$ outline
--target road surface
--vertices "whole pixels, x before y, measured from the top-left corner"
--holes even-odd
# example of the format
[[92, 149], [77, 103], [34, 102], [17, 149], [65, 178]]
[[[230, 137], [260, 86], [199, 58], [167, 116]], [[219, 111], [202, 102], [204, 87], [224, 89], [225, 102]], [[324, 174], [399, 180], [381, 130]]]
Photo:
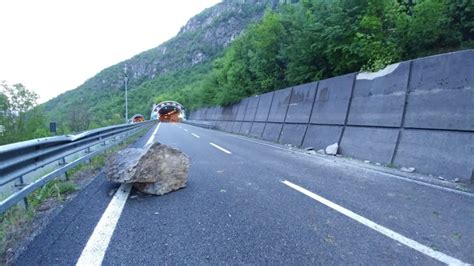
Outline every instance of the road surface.
[[161, 197], [139, 195], [136, 191], [123, 192], [121, 204], [118, 194], [112, 199], [108, 193], [119, 186], [107, 182], [101, 174], [72, 201], [61, 212], [29, 246], [16, 262], [17, 265], [87, 264], [100, 263], [104, 265], [181, 264], [407, 264], [428, 265], [448, 263], [474, 263], [474, 196], [416, 183], [372, 170], [341, 163], [337, 160], [306, 154], [277, 145], [249, 138], [182, 124], [163, 123], [151, 129], [136, 145], [140, 147], [151, 141], [157, 141], [178, 148], [191, 158], [188, 187]]

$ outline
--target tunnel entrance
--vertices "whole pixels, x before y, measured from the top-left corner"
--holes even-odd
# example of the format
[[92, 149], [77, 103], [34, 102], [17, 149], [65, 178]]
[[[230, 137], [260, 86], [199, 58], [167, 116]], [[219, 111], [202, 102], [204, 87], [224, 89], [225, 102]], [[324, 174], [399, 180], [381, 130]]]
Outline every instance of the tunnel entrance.
[[131, 123], [137, 123], [144, 122], [145, 120], [144, 116], [140, 114], [135, 114], [131, 119]]
[[184, 117], [185, 111], [183, 106], [177, 102], [171, 101], [165, 101], [153, 106], [152, 114], [151, 115], [151, 119], [158, 119], [163, 122], [181, 122]]

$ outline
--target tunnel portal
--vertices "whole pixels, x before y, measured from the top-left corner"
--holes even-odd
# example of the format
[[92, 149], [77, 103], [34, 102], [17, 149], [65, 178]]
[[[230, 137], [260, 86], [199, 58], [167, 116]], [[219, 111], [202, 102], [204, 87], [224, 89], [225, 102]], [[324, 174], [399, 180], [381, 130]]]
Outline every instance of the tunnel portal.
[[137, 123], [144, 122], [145, 120], [144, 116], [140, 114], [135, 114], [131, 119], [131, 123]]
[[158, 119], [163, 122], [179, 122], [183, 119], [185, 114], [185, 110], [183, 106], [179, 103], [174, 101], [165, 101], [153, 106], [151, 117], [151, 119]]

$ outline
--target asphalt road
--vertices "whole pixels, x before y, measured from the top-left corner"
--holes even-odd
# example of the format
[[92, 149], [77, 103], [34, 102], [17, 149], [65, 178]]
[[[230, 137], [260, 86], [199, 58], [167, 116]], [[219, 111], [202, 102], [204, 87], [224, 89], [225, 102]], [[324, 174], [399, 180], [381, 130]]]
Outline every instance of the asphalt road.
[[[182, 124], [161, 124], [154, 140], [180, 149], [191, 158], [191, 166], [187, 188], [160, 197], [139, 195], [133, 189], [125, 204], [102, 261], [103, 265], [210, 264], [371, 264], [424, 265], [443, 264], [438, 257], [426, 255], [431, 251], [464, 263], [474, 263], [474, 197], [404, 180], [376, 171], [342, 163], [337, 159], [323, 158], [249, 138]], [[94, 229], [111, 200], [109, 192], [119, 186], [108, 182], [100, 175], [70, 203], [69, 203], [44, 231], [37, 236], [16, 262], [17, 265], [39, 265], [76, 264]], [[326, 205], [286, 185], [283, 181], [287, 181], [331, 202]], [[143, 146], [154, 132], [152, 128], [135, 146]], [[400, 237], [419, 244], [419, 248], [413, 248]], [[379, 231], [390, 230], [396, 235], [389, 237]], [[339, 207], [352, 213], [344, 216]]]

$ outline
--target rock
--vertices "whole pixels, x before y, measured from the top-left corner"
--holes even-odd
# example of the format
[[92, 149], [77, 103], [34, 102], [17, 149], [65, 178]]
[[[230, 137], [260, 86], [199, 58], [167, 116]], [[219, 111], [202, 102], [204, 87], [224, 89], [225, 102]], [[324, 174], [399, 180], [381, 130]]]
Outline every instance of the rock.
[[459, 183], [460, 181], [460, 179], [459, 178], [455, 178], [453, 181], [456, 183]]
[[364, 163], [368, 163], [367, 164], [371, 162], [372, 161], [366, 160], [364, 160]]
[[381, 166], [381, 163], [375, 163], [376, 166]]
[[306, 151], [310, 151], [314, 150], [314, 147], [309, 147], [305, 148]]
[[316, 152], [320, 154], [325, 154], [325, 151], [322, 149], [321, 149]]
[[108, 194], [109, 196], [110, 197], [111, 197], [115, 194], [117, 190], [115, 189], [111, 189], [113, 190], [110, 190]]
[[330, 145], [325, 149], [325, 153], [329, 155], [336, 155], [338, 151], [338, 143], [333, 143], [335, 144]]
[[414, 167], [407, 167], [409, 168], [405, 167], [402, 167], [400, 170], [404, 172], [412, 173], [416, 170], [415, 169]]
[[317, 152], [313, 150], [310, 150], [306, 152], [307, 154], [316, 155], [317, 153]]
[[133, 183], [135, 188], [144, 193], [155, 195], [162, 195], [172, 191], [177, 190], [186, 186], [188, 172], [190, 164], [188, 157], [183, 153], [175, 149], [159, 143], [154, 143], [153, 145], [145, 147], [144, 149], [130, 148], [120, 151], [107, 160], [105, 168], [106, 177], [109, 181], [121, 183]]
[[440, 176], [437, 177], [437, 178], [444, 181], [446, 180], [444, 177]]

